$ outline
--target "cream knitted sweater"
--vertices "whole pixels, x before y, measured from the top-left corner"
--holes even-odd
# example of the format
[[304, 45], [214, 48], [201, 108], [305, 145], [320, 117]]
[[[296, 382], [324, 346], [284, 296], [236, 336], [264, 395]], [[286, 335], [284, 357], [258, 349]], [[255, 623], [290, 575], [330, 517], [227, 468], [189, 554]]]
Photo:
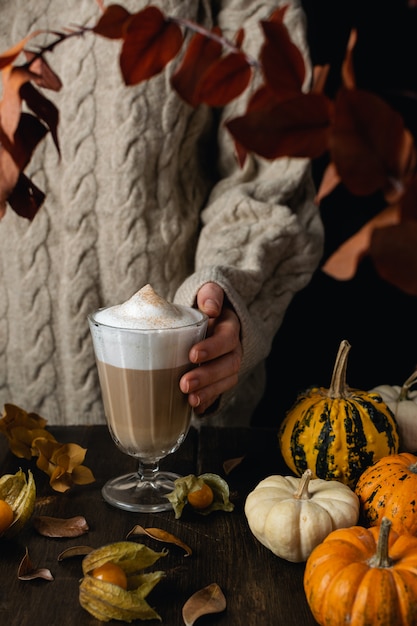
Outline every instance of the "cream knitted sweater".
[[[47, 94], [60, 108], [61, 163], [49, 137], [37, 152], [27, 172], [47, 194], [46, 202], [31, 224], [8, 210], [0, 226], [0, 410], [7, 401], [43, 415], [50, 424], [102, 423], [104, 414], [86, 315], [98, 307], [121, 302], [148, 282], [165, 297], [193, 305], [198, 288], [206, 281], [216, 281], [226, 292], [242, 323], [243, 360], [239, 387], [223, 397], [220, 409], [210, 419], [219, 424], [247, 423], [262, 391], [262, 364], [292, 296], [308, 282], [321, 254], [322, 226], [314, 203], [309, 164], [303, 160], [266, 162], [252, 157], [241, 170], [236, 164], [230, 138], [220, 122], [218, 154], [213, 150], [219, 119], [206, 106], [195, 110], [184, 104], [168, 84], [171, 68], [141, 86], [125, 88], [118, 67], [119, 44], [89, 34], [63, 43], [47, 59], [65, 84], [59, 94]], [[4, 51], [34, 29], [61, 29], [77, 24], [89, 24], [99, 16], [95, 0], [0, 0], [0, 51]], [[259, 22], [278, 4], [278, 0], [225, 0], [216, 19], [230, 37], [242, 24], [246, 30], [245, 48], [255, 54], [262, 40]], [[160, 0], [156, 3], [169, 15], [181, 15], [211, 26], [214, 2], [207, 0]], [[295, 0], [286, 17], [297, 43], [305, 50], [302, 14]], [[133, 11], [147, 4], [142, 0], [124, 0], [120, 3]], [[239, 101], [223, 113], [226, 118], [241, 110]]]

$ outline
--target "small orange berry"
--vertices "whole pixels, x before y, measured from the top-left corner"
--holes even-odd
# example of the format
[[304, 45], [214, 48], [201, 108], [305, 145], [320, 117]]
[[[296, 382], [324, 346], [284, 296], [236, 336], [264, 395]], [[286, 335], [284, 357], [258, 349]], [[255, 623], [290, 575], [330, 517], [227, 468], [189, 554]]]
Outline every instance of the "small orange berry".
[[124, 571], [120, 566], [112, 562], [108, 562], [96, 568], [92, 572], [92, 576], [98, 579], [118, 586], [126, 590], [127, 588], [127, 579], [126, 575]]
[[204, 509], [211, 505], [213, 501], [214, 497], [213, 491], [210, 486], [205, 483], [203, 483], [202, 487], [196, 490], [189, 492], [187, 496], [188, 501], [193, 508], [198, 509]]
[[14, 518], [14, 513], [12, 508], [5, 500], [0, 500], [0, 534], [6, 531], [12, 523]]

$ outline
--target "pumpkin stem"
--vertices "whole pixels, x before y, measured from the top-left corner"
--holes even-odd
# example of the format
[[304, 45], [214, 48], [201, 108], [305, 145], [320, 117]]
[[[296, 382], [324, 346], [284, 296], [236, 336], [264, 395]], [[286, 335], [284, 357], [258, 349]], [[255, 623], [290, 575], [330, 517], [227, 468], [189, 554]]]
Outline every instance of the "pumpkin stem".
[[308, 491], [309, 482], [312, 477], [312, 471], [308, 468], [303, 474], [300, 479], [297, 491], [292, 495], [296, 499], [310, 499], [310, 495]]
[[348, 388], [346, 384], [347, 359], [351, 346], [347, 340], [342, 340], [340, 344], [335, 363], [332, 376], [330, 387], [328, 391], [328, 396], [331, 398], [341, 398], [345, 397]]
[[408, 392], [412, 386], [416, 383], [417, 383], [417, 370], [415, 370], [411, 376], [406, 380], [401, 389], [398, 400], [401, 401], [406, 400], [408, 397]]
[[376, 552], [374, 556], [368, 561], [369, 567], [386, 568], [392, 566], [393, 560], [389, 557], [388, 550], [388, 541], [391, 525], [391, 521], [387, 518], [383, 516], [380, 526]]

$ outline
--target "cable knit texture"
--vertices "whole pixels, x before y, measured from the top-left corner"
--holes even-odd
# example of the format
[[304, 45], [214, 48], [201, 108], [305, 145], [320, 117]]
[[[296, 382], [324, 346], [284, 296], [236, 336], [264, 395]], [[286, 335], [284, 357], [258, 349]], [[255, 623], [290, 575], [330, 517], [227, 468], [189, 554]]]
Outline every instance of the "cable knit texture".
[[[262, 364], [292, 296], [308, 282], [321, 254], [322, 228], [314, 202], [309, 165], [304, 159], [269, 162], [250, 157], [242, 170], [237, 166], [230, 137], [220, 122], [244, 109], [242, 99], [225, 109], [220, 120], [205, 106], [195, 110], [185, 105], [170, 87], [169, 76], [175, 64], [145, 84], [128, 88], [122, 83], [118, 63], [119, 43], [88, 34], [60, 44], [47, 59], [65, 84], [60, 93], [46, 93], [58, 105], [60, 113], [59, 137], [63, 156], [60, 162], [49, 137], [37, 151], [27, 171], [48, 197], [32, 224], [8, 210], [0, 225], [0, 403], [13, 402], [29, 411], [38, 412], [52, 424], [103, 423], [104, 415], [87, 320], [88, 313], [101, 306], [122, 302], [146, 283], [167, 298], [192, 306], [200, 285], [212, 279], [223, 287], [241, 319], [244, 356], [238, 388], [224, 395], [219, 410], [208, 419], [217, 424], [246, 424], [262, 392]], [[0, 0], [0, 40], [2, 52], [35, 29], [59, 30], [77, 24], [90, 24], [97, 19], [98, 9], [95, 0]], [[242, 24], [246, 31], [245, 48], [255, 55], [262, 41], [259, 20], [269, 15], [278, 0], [248, 1], [168, 0], [156, 3], [169, 15], [181, 15], [210, 27], [217, 21], [230, 38]], [[296, 0], [285, 16], [296, 41], [305, 52], [303, 15]], [[126, 8], [135, 12], [147, 4], [141, 0], [122, 1]], [[218, 130], [219, 148], [215, 151], [213, 138]]]

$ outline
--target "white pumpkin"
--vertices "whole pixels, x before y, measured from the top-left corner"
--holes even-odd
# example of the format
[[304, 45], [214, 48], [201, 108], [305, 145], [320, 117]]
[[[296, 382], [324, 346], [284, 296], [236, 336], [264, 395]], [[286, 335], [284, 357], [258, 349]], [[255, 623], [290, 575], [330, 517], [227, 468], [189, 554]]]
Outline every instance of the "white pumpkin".
[[402, 387], [398, 386], [382, 385], [378, 386], [371, 390], [379, 394], [391, 410], [395, 417], [398, 425], [400, 437], [400, 450], [413, 453], [417, 452], [417, 390], [411, 391], [412, 387], [417, 384], [417, 369], [405, 382]]
[[313, 479], [311, 470], [306, 470], [301, 478], [291, 476], [273, 475], [262, 480], [247, 497], [245, 504], [245, 513], [251, 532], [261, 543], [279, 557], [294, 562], [306, 561], [311, 552], [333, 530], [354, 525], [359, 521], [359, 499], [351, 488], [339, 481], [327, 481], [319, 478]]

